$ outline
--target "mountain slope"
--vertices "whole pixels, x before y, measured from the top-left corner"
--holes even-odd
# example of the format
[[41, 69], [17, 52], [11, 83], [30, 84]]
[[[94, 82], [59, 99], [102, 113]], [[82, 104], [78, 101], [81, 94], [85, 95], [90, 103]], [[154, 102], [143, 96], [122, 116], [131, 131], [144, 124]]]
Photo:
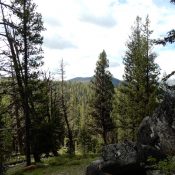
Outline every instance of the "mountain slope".
[[[69, 81], [74, 82], [88, 83], [92, 80], [93, 77], [76, 77], [74, 78], [69, 80]], [[114, 86], [118, 86], [121, 82], [122, 81], [116, 78], [112, 78], [112, 81]]]

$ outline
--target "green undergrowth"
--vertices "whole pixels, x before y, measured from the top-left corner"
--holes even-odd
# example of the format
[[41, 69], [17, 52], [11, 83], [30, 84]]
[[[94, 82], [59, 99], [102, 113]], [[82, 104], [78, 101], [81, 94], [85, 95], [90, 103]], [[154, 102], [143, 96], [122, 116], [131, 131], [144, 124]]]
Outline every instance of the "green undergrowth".
[[161, 172], [167, 175], [171, 175], [175, 173], [175, 159], [174, 155], [173, 157], [171, 156], [169, 156], [165, 159], [157, 162], [155, 158], [150, 157], [149, 160], [149, 162], [153, 165], [154, 169], [160, 170]]
[[157, 162], [159, 163], [155, 165], [157, 166], [155, 166], [157, 170], [158, 169], [161, 170], [163, 172], [167, 174], [165, 175], [171, 175], [175, 173], [175, 157], [167, 157], [167, 159]]
[[7, 174], [8, 175], [84, 175], [85, 173], [86, 168], [93, 160], [97, 159], [97, 155], [76, 156], [71, 157], [64, 155], [65, 156], [52, 157], [43, 159], [41, 163], [35, 165], [29, 166], [31, 167], [26, 167], [23, 165], [18, 165], [8, 169]]

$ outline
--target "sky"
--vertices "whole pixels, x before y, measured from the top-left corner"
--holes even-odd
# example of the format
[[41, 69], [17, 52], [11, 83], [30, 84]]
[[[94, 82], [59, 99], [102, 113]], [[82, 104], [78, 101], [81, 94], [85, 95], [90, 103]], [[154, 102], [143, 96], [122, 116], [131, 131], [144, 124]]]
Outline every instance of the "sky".
[[[46, 31], [43, 32], [44, 40], [43, 48], [44, 52], [44, 63], [45, 61], [44, 69], [51, 72], [56, 75], [60, 67], [60, 62], [63, 58], [65, 66], [66, 79], [70, 79], [76, 77], [87, 77], [93, 75], [99, 55], [104, 49], [106, 52], [110, 65], [109, 69], [115, 78], [122, 79], [124, 71], [124, 66], [122, 62], [126, 49], [126, 43], [128, 40], [131, 33], [131, 27], [134, 23], [136, 16], [140, 16], [144, 20], [148, 14], [151, 22], [151, 28], [154, 32], [152, 36], [154, 38], [160, 38], [166, 35], [166, 33], [175, 27], [175, 5], [169, 3], [170, 0], [49, 0], [51, 1], [43, 0], [33, 0], [38, 6], [37, 11], [41, 13], [43, 18], [44, 24]], [[154, 50], [158, 55], [155, 61], [159, 64], [162, 74], [167, 73], [167, 74], [174, 70], [175, 66], [175, 54], [174, 45], [168, 45], [165, 47], [159, 45], [154, 47]]]

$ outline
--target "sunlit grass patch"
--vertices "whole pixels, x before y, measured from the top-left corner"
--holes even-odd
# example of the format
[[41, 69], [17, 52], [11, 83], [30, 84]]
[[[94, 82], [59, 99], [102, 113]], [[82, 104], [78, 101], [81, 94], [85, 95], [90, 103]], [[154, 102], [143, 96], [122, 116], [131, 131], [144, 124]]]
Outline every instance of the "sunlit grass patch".
[[67, 155], [60, 155], [62, 156], [54, 157], [44, 158], [42, 162], [42, 163], [31, 166], [31, 168], [25, 168], [23, 164], [23, 166], [19, 165], [8, 170], [7, 175], [84, 175], [85, 173], [86, 168], [90, 163], [91, 162], [96, 159], [97, 155], [89, 155], [83, 156], [81, 155], [70, 157]]

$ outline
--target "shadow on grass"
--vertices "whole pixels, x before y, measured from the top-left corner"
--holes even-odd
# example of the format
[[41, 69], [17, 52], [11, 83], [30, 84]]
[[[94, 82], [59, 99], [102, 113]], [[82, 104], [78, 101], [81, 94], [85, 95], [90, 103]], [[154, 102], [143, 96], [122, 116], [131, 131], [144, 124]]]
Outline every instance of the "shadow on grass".
[[42, 163], [32, 165], [28, 167], [17, 167], [8, 171], [7, 174], [8, 175], [42, 175], [46, 174], [53, 175], [77, 175], [77, 172], [79, 175], [83, 175], [87, 166], [94, 160], [97, 159], [97, 155], [91, 155], [81, 156], [81, 155], [70, 157], [66, 155], [62, 155], [62, 156], [46, 158], [45, 157], [42, 161]]

